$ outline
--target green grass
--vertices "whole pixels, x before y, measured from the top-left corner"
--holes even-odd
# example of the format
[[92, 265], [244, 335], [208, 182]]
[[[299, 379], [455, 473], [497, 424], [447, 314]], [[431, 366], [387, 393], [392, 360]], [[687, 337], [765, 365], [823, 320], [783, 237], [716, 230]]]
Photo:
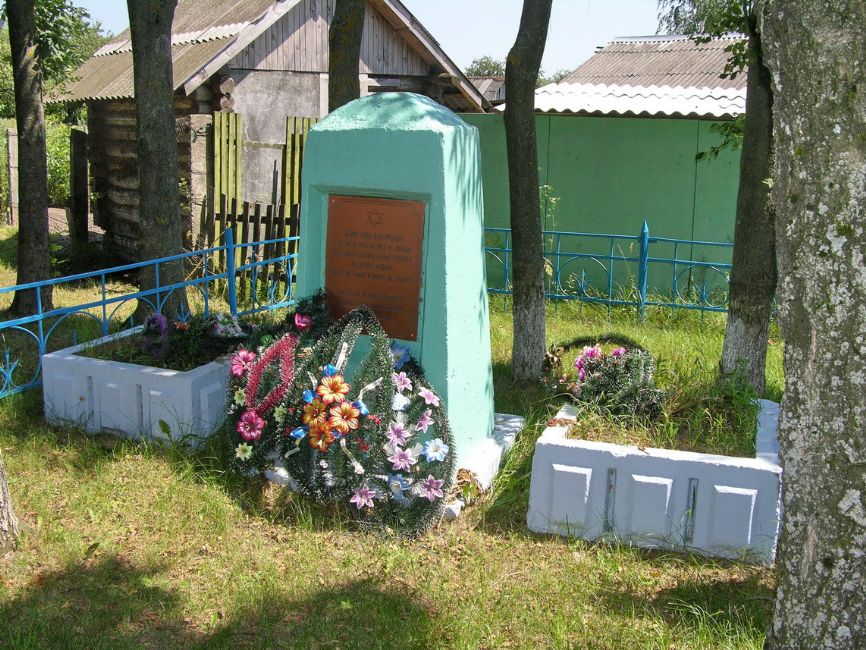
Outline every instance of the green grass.
[[[643, 322], [639, 321], [633, 309], [614, 309], [608, 317], [607, 307], [574, 302], [549, 305], [548, 320], [548, 345], [560, 345], [577, 338], [613, 333], [633, 340], [650, 351], [657, 362], [656, 382], [670, 394], [660, 419], [651, 423], [638, 421], [633, 418], [613, 416], [584, 404], [570, 435], [580, 438], [647, 447], [669, 448], [741, 456], [753, 456], [757, 410], [753, 392], [739, 381], [718, 382], [717, 369], [724, 337], [725, 317], [721, 314], [701, 314], [684, 310], [673, 312], [667, 309], [649, 309]], [[505, 380], [511, 348], [511, 320], [507, 300], [497, 296], [492, 302], [492, 329], [494, 366], [499, 370], [500, 380]], [[766, 398], [779, 401], [783, 389], [782, 368], [782, 345], [775, 330], [768, 351]], [[534, 400], [539, 405], [547, 402], [547, 393], [540, 387], [526, 396], [522, 387], [515, 387], [507, 399]], [[579, 346], [567, 353], [563, 360], [564, 367], [569, 369], [580, 350]]]
[[[24, 532], [19, 549], [0, 558], [0, 646], [15, 648], [239, 647], [444, 648], [508, 647], [663, 648], [761, 648], [770, 610], [773, 584], [772, 571], [739, 563], [531, 534], [524, 528], [533, 442], [559, 406], [540, 387], [516, 386], [508, 379], [511, 327], [504, 301], [494, 301], [491, 326], [497, 410], [525, 415], [528, 420], [493, 490], [476, 502], [456, 523], [442, 524], [419, 540], [407, 541], [357, 531], [341, 508], [314, 507], [275, 487], [225, 473], [224, 449], [217, 441], [198, 453], [55, 429], [42, 422], [38, 396], [31, 394], [0, 403], [0, 447]], [[684, 379], [710, 387], [721, 344], [722, 320], [690, 314], [651, 313], [643, 325], [629, 312], [607, 313], [577, 304], [551, 308], [548, 322], [550, 343], [580, 334], [614, 330], [633, 337], [661, 358], [659, 378], [670, 387]], [[777, 346], [769, 362], [769, 395], [782, 392]]]

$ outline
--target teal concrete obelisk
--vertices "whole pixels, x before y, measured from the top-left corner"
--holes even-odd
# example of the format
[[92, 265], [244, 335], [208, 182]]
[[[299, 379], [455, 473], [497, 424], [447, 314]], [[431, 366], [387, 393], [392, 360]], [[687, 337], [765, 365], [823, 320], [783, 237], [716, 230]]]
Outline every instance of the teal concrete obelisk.
[[[488, 454], [493, 423], [493, 392], [488, 307], [484, 258], [483, 206], [478, 131], [448, 109], [423, 96], [407, 93], [380, 93], [354, 101], [327, 116], [310, 131], [305, 149], [302, 181], [301, 236], [298, 269], [298, 296], [306, 296], [325, 286], [329, 253], [335, 259], [339, 242], [327, 242], [329, 206], [332, 197], [372, 197], [419, 202], [424, 206], [420, 293], [418, 297], [416, 340], [399, 340], [422, 365], [434, 389], [445, 399], [458, 454], [458, 466], [472, 469], [473, 457]], [[415, 304], [404, 305], [414, 314]]]

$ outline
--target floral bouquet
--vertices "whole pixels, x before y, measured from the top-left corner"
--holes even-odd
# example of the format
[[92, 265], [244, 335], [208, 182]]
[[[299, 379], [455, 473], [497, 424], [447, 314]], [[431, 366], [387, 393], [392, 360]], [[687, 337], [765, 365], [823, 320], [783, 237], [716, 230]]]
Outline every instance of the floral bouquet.
[[214, 313], [204, 320], [208, 335], [215, 338], [224, 339], [244, 339], [249, 334], [239, 322], [237, 317], [222, 313]]
[[[650, 353], [639, 347], [616, 346], [607, 352], [598, 344], [585, 346], [575, 360], [572, 373], [564, 373], [557, 377], [557, 384], [560, 390], [565, 390], [577, 403], [594, 403], [617, 415], [632, 415], [653, 418], [660, 416], [666, 393], [656, 387], [653, 379], [655, 364]], [[563, 348], [558, 348], [556, 356], [561, 356]], [[553, 370], [561, 371], [561, 366]]]
[[[418, 535], [438, 519], [451, 484], [454, 454], [443, 403], [423, 378], [423, 373], [403, 346], [392, 345], [369, 309], [360, 307], [326, 330], [318, 340], [310, 341], [308, 314], [299, 309], [294, 316], [295, 328], [271, 346], [257, 351], [239, 350], [232, 359], [232, 411], [235, 422], [235, 459], [243, 469], [263, 469], [277, 462], [283, 463], [301, 493], [320, 501], [344, 501], [360, 520], [370, 525], [393, 528], [410, 535]], [[369, 353], [352, 355], [361, 333], [369, 337]]]

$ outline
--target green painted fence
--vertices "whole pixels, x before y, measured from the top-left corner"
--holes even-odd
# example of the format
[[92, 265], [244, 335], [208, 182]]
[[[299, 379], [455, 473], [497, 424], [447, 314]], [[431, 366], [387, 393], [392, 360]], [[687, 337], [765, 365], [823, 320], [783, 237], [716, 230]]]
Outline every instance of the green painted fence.
[[[732, 242], [739, 173], [739, 151], [727, 149], [715, 158], [696, 160], [696, 154], [718, 143], [720, 139], [711, 129], [712, 121], [676, 119], [604, 117], [565, 115], [540, 115], [536, 117], [539, 158], [539, 184], [546, 188], [543, 194], [555, 200], [555, 209], [550, 211], [551, 201], [546, 202], [545, 230], [605, 233], [638, 234], [645, 220], [652, 224], [653, 232], [667, 238], [724, 242]], [[502, 114], [462, 114], [462, 118], [480, 130], [486, 227], [509, 227], [509, 211], [507, 160]], [[648, 280], [650, 291], [668, 289], [668, 278], [656, 278], [652, 272]], [[700, 262], [703, 251], [679, 251]], [[672, 248], [658, 251], [660, 255], [673, 256]], [[629, 278], [616, 278], [626, 284]]]

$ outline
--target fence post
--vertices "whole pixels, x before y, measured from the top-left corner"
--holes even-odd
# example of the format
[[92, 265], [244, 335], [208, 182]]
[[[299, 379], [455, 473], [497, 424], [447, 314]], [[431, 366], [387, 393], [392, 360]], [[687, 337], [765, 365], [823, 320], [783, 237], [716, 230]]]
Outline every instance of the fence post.
[[70, 129], [70, 190], [69, 225], [71, 240], [74, 248], [80, 248], [86, 246], [89, 234], [88, 217], [89, 210], [88, 199], [88, 138], [87, 133], [79, 129]]
[[646, 299], [647, 290], [649, 231], [648, 224], [645, 219], [640, 234], [640, 242], [638, 278], [638, 289], [639, 293], [638, 304], [638, 311], [639, 317], [643, 318]]
[[236, 278], [236, 265], [234, 236], [232, 228], [226, 228], [224, 232], [225, 240], [226, 264], [227, 270], [226, 270], [228, 286], [228, 294], [230, 313], [233, 317], [237, 315]]

